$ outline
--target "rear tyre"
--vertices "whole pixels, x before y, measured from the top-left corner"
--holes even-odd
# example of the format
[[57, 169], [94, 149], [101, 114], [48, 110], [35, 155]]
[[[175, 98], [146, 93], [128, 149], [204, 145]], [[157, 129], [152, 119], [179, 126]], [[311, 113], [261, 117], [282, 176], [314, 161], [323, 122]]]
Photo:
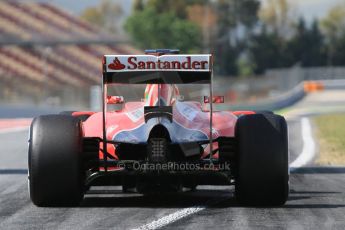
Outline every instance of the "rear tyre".
[[238, 149], [235, 174], [235, 192], [237, 200], [244, 205], [255, 205], [270, 206], [283, 205], [286, 201], [288, 197], [289, 187], [288, 158], [288, 144], [287, 125], [284, 117], [268, 113], [263, 114], [257, 114], [242, 116], [238, 118], [236, 129], [236, 137], [238, 145]]
[[83, 190], [84, 176], [82, 163], [82, 143], [83, 137], [82, 122], [77, 118], [71, 116], [61, 115], [47, 115], [35, 118], [31, 125], [30, 132], [28, 159], [29, 167], [29, 187], [30, 197], [33, 203], [38, 206], [77, 206], [83, 197]]

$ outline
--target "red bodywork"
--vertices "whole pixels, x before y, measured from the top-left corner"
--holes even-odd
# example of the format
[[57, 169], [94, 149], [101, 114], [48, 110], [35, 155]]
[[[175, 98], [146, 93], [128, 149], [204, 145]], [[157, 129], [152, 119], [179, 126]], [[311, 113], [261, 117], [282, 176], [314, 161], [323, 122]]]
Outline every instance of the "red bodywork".
[[[169, 141], [173, 144], [181, 145], [191, 143], [197, 143], [202, 148], [200, 158], [202, 159], [208, 156], [212, 158], [218, 158], [218, 154], [213, 152], [218, 148], [218, 141], [212, 141], [220, 137], [234, 137], [237, 117], [242, 114], [252, 114], [252, 111], [231, 112], [227, 111], [214, 111], [211, 103], [223, 103], [224, 96], [212, 97], [212, 55], [163, 55], [159, 52], [155, 52], [148, 55], [105, 55], [103, 59], [103, 112], [87, 114], [91, 116], [84, 122], [84, 129], [85, 137], [98, 137], [102, 140], [100, 148], [103, 149], [102, 144], [107, 144], [107, 151], [115, 160], [123, 160], [116, 151], [117, 143], [147, 145], [152, 131], [157, 127], [164, 129], [164, 133], [169, 136]], [[140, 101], [123, 103], [122, 109], [114, 111], [107, 111], [107, 103], [111, 97], [107, 93], [107, 85], [114, 83], [136, 84], [146, 79], [151, 79], [146, 89], [144, 102]], [[208, 100], [210, 111], [206, 110], [199, 102], [178, 100], [179, 90], [173, 84], [198, 83], [199, 80], [211, 86], [208, 98], [213, 100]], [[99, 158], [104, 159], [103, 154], [100, 150]], [[117, 104], [118, 100], [113, 99], [111, 104]], [[74, 116], [82, 115], [75, 112]], [[146, 112], [145, 109], [154, 109]], [[109, 139], [112, 143], [106, 143]]]
[[[179, 137], [172, 138], [177, 143], [190, 140], [193, 133], [199, 132], [205, 135], [196, 138], [199, 140], [205, 140], [210, 138], [210, 112], [204, 112], [200, 103], [188, 101], [186, 102], [177, 102], [173, 107], [173, 121], [171, 124], [175, 126], [171, 132], [167, 126], [167, 128], [171, 137], [175, 135], [179, 135]], [[144, 107], [144, 102], [129, 102], [124, 105], [122, 110], [107, 112], [107, 118], [106, 127], [107, 139], [112, 140], [117, 140], [116, 136], [122, 132], [126, 132], [130, 134], [142, 129], [143, 131], [137, 135], [137, 139], [133, 140], [129, 139], [126, 141], [136, 143], [141, 143], [147, 140], [149, 131], [158, 123], [149, 124], [145, 124], [143, 109]], [[213, 124], [212, 137], [215, 139], [220, 136], [225, 137], [233, 137], [238, 114], [251, 114], [255, 112], [249, 111], [230, 112], [226, 111], [214, 111], [213, 116]], [[87, 114], [91, 116], [84, 122], [84, 129], [85, 137], [98, 137], [102, 138], [103, 134], [102, 127], [102, 113], [86, 112], [75, 112], [72, 116], [78, 116]], [[118, 159], [114, 145], [108, 143], [108, 152], [116, 159]], [[202, 158], [209, 154], [209, 146], [205, 146]], [[217, 143], [214, 143], [213, 149], [217, 149]], [[104, 158], [103, 155], [100, 151], [100, 159]], [[219, 157], [215, 153], [214, 158]]]

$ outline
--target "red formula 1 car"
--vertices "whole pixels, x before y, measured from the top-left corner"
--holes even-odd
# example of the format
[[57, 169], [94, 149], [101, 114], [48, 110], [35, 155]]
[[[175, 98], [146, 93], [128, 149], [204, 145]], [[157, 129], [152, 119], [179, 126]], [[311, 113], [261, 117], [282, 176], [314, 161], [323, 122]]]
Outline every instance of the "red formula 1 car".
[[64, 112], [58, 115], [48, 115], [35, 118], [30, 128], [29, 151], [29, 176], [30, 196], [33, 203], [39, 206], [52, 206], [77, 205], [90, 186], [123, 185], [123, 190], [134, 189], [141, 193], [168, 191], [178, 191], [183, 187], [193, 189], [198, 185], [235, 185], [235, 195], [239, 202], [246, 205], [282, 205], [287, 201], [289, 186], [287, 124], [284, 118], [271, 112], [237, 111], [214, 111], [214, 103], [224, 103], [224, 97], [213, 95], [212, 84], [212, 55], [179, 55], [177, 50], [150, 50], [144, 55], [105, 55], [103, 59], [103, 112]]

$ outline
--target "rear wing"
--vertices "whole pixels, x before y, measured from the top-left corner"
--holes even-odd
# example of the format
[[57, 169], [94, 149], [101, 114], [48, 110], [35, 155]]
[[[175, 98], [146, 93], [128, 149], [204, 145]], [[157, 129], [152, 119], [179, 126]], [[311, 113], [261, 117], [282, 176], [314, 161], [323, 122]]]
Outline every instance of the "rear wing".
[[[212, 76], [213, 62], [212, 55], [164, 55], [160, 56], [150, 55], [105, 55], [102, 62], [103, 74], [102, 95], [103, 93], [102, 108], [103, 112], [102, 116], [103, 136], [103, 155], [104, 165], [106, 165], [109, 154], [107, 152], [107, 144], [112, 143], [111, 140], [107, 140], [106, 125], [107, 115], [107, 84], [115, 83], [136, 84], [209, 84], [210, 92], [209, 98], [213, 98], [212, 81]], [[151, 114], [158, 113], [164, 113], [170, 119], [172, 119], [172, 111], [162, 107], [158, 108], [147, 107], [146, 110], [150, 111]], [[213, 152], [212, 123], [213, 105], [211, 99], [210, 104], [210, 152]], [[107, 166], [103, 169], [107, 172]], [[210, 159], [212, 159], [212, 154], [210, 154]]]
[[212, 68], [212, 55], [164, 55], [160, 56], [148, 55], [105, 55], [103, 58], [103, 84], [114, 83], [139, 84], [186, 84], [190, 83], [197, 84], [211, 84]]

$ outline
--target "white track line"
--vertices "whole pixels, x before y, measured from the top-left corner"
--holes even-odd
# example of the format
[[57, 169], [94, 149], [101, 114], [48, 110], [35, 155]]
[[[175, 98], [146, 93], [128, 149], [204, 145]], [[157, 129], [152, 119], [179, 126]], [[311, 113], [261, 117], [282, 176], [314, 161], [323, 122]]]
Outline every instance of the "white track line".
[[297, 158], [297, 159], [290, 164], [290, 168], [296, 168], [304, 166], [308, 163], [311, 162], [315, 155], [315, 143], [313, 139], [311, 125], [309, 119], [305, 117], [304, 116], [301, 120], [301, 128], [303, 143], [303, 147], [302, 151]]
[[6, 134], [16, 132], [24, 131], [29, 129], [29, 126], [26, 126], [22, 127], [18, 127], [10, 128], [0, 129], [0, 134]]
[[[290, 168], [295, 168], [304, 166], [312, 160], [315, 154], [315, 144], [312, 135], [311, 125], [309, 119], [304, 116], [301, 120], [301, 133], [303, 141], [303, 148], [301, 153], [295, 161], [290, 164]], [[146, 224], [132, 230], [155, 230], [170, 224], [188, 216], [204, 210], [207, 208], [207, 204], [206, 206], [202, 206], [186, 208], [183, 209], [163, 217], [153, 221], [153, 222]], [[290, 170], [291, 171], [294, 169]]]
[[163, 217], [150, 223], [144, 225], [134, 229], [132, 230], [152, 230], [160, 228], [176, 221], [181, 219], [185, 217], [201, 211], [205, 209], [206, 209], [206, 205], [205, 207], [197, 207], [185, 208], [183, 209]]

